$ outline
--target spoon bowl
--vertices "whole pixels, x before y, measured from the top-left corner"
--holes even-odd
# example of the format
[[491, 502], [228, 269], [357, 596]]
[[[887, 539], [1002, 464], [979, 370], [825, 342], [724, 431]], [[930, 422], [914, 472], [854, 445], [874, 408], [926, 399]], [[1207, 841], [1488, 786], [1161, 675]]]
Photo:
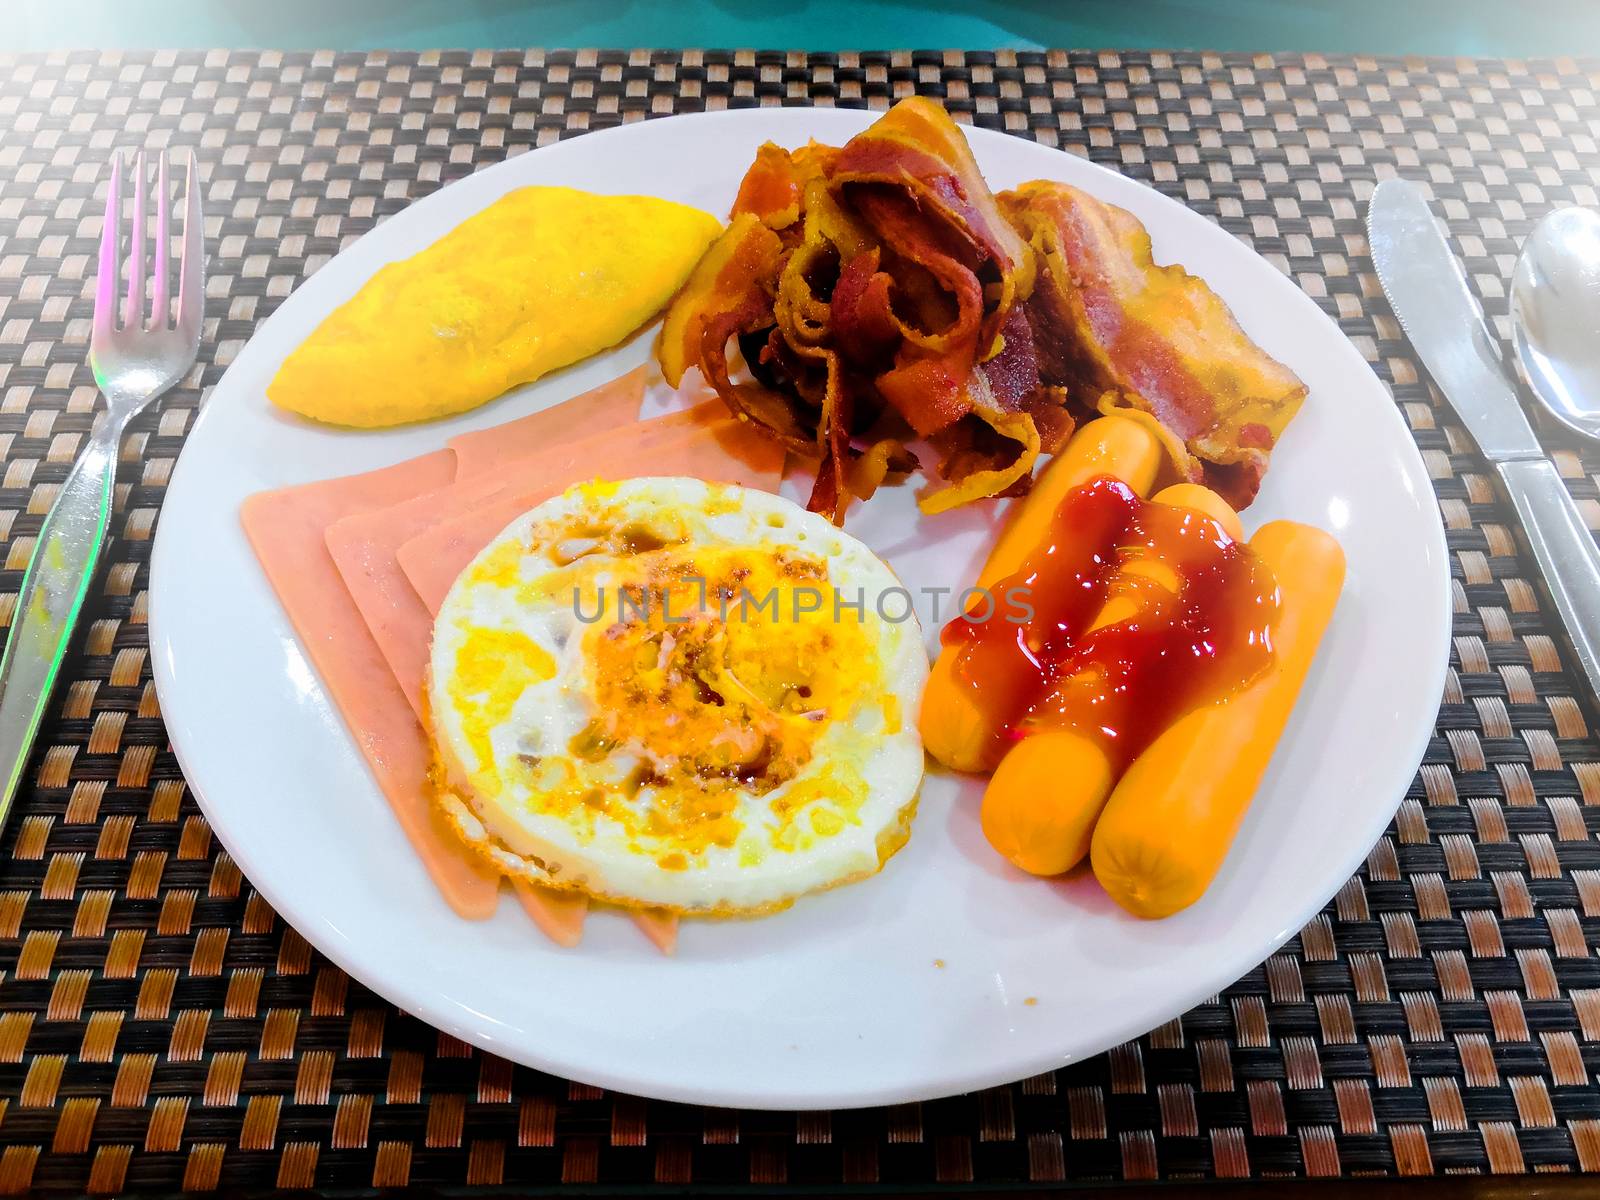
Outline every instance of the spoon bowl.
[[1513, 273], [1510, 305], [1515, 356], [1520, 371], [1531, 392], [1556, 421], [1581, 435], [1600, 440], [1600, 212], [1573, 206], [1553, 212], [1541, 220], [1526, 240]]

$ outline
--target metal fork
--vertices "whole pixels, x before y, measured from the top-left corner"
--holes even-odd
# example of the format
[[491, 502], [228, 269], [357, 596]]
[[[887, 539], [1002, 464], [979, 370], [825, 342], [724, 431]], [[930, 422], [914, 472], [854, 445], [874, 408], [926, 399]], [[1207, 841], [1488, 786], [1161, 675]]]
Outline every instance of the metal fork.
[[113, 156], [101, 244], [88, 362], [107, 405], [43, 523], [20, 590], [0, 665], [0, 825], [6, 820], [51, 691], [96, 570], [112, 510], [116, 464], [122, 436], [131, 418], [182, 378], [197, 358], [203, 310], [203, 233], [196, 159], [189, 154], [176, 321], [172, 320], [169, 285], [170, 199], [167, 153], [162, 150], [157, 167], [156, 246], [148, 317], [146, 313], [146, 158], [141, 150], [135, 160], [134, 210], [129, 247], [127, 288], [119, 323], [117, 294], [121, 245], [122, 155]]

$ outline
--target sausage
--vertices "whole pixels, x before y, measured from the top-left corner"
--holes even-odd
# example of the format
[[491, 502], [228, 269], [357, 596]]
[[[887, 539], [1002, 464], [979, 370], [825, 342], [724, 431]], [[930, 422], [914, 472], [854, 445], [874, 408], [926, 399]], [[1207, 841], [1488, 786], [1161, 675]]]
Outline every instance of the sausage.
[[1142, 917], [1161, 918], [1189, 906], [1204, 893], [1219, 869], [1275, 749], [1336, 606], [1344, 576], [1344, 554], [1335, 539], [1318, 529], [1280, 520], [1262, 527], [1248, 543], [1274, 573], [1280, 594], [1279, 616], [1273, 627], [1274, 659], [1266, 673], [1223, 703], [1196, 709], [1178, 720], [1138, 755], [1116, 786], [1095, 827], [1089, 851], [1094, 873], [1107, 892], [1125, 909]]
[[[991, 552], [975, 586], [991, 590], [1021, 568], [1028, 556], [1050, 535], [1054, 514], [1069, 491], [1105, 474], [1122, 480], [1142, 496], [1152, 487], [1164, 456], [1158, 438], [1142, 423], [1116, 416], [1103, 416], [1084, 425], [1039, 476], [1028, 496], [1020, 503]], [[920, 706], [919, 727], [926, 751], [938, 762], [957, 771], [992, 772], [1007, 749], [1004, 726], [977, 703], [968, 688], [956, 677], [957, 652], [947, 648], [940, 653], [932, 669]]]

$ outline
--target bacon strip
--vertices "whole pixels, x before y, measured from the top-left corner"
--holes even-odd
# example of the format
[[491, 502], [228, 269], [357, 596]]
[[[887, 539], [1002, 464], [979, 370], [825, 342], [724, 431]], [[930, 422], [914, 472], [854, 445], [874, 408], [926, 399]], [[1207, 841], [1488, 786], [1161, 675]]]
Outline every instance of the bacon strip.
[[824, 175], [838, 154], [836, 148], [813, 141], [793, 153], [769, 142], [759, 148], [755, 159], [742, 181], [730, 216], [734, 218], [746, 213], [756, 215], [769, 229], [782, 230], [791, 227], [799, 220], [806, 187], [811, 180]]
[[[922, 497], [922, 509], [933, 513], [1026, 484], [1040, 450], [1056, 448], [1071, 426], [1060, 410], [1065, 397], [1043, 388], [1032, 365], [1032, 341], [1024, 336], [1008, 342], [1001, 331], [1021, 325], [1020, 305], [1033, 287], [1035, 266], [1031, 247], [1006, 221], [982, 177], [963, 134], [940, 105], [919, 96], [902, 102], [842, 149], [828, 180], [835, 196], [861, 219], [885, 250], [887, 306], [870, 305], [843, 316], [847, 337], [886, 310], [901, 337], [892, 367], [875, 378], [876, 391], [920, 437], [933, 437], [942, 454], [939, 472], [952, 485]], [[987, 362], [1007, 352], [1005, 386], [997, 394]], [[897, 299], [910, 319], [894, 315]], [[1031, 385], [1016, 390], [1031, 375]]]
[[666, 314], [657, 354], [667, 384], [677, 388], [689, 366], [698, 364], [702, 374], [735, 415], [743, 416], [776, 433], [786, 446], [803, 453], [812, 450], [813, 437], [799, 424], [783, 399], [757, 383], [733, 384], [727, 359], [727, 342], [736, 335], [758, 331], [773, 324], [773, 299], [783, 248], [780, 238], [751, 213], [738, 215], [709, 249]]
[[979, 169], [964, 135], [941, 105], [924, 97], [911, 97], [897, 103], [886, 115], [844, 146], [829, 177], [832, 185], [851, 202], [855, 191], [867, 186], [904, 194], [918, 210], [929, 213], [932, 227], [952, 233], [967, 243], [974, 259], [983, 266], [984, 283], [997, 279], [1002, 289], [993, 302], [988, 332], [993, 333], [1013, 303], [1026, 298], [1033, 286], [1034, 259], [1027, 241], [1004, 218]]
[[1027, 310], [1045, 378], [1071, 388], [1080, 401], [1104, 412], [1117, 411], [1142, 416], [1162, 435], [1183, 474], [1216, 490], [1237, 509], [1254, 500], [1273, 445], [1301, 405], [1308, 389], [1292, 372], [1252, 344], [1225, 304], [1204, 282], [1175, 265], [1155, 265], [1149, 235], [1135, 216], [1065, 184], [1039, 181], [1000, 196], [1001, 204], [1018, 228], [1027, 232], [1042, 266]]
[[[1038, 453], [1056, 448], [1070, 428], [1062, 393], [1040, 381], [1027, 332], [1008, 340], [1035, 279], [1034, 250], [1006, 220], [983, 180], [963, 134], [939, 105], [911, 97], [837, 151], [814, 143], [793, 153], [765, 144], [742, 182], [729, 228], [709, 252], [667, 314], [659, 360], [670, 383], [694, 364], [727, 405], [795, 450], [820, 458], [809, 507], [840, 523], [852, 498], [868, 496], [887, 475], [916, 467], [906, 442], [928, 438], [941, 454], [939, 473], [951, 485], [921, 497], [930, 512], [1026, 486]], [[754, 382], [731, 379], [726, 343], [739, 336]]]
[[753, 213], [738, 214], [708, 249], [666, 314], [657, 355], [667, 384], [677, 388], [689, 366], [702, 362], [707, 325], [724, 324], [730, 334], [742, 327], [758, 329], [772, 321], [771, 281], [775, 279], [783, 244]]

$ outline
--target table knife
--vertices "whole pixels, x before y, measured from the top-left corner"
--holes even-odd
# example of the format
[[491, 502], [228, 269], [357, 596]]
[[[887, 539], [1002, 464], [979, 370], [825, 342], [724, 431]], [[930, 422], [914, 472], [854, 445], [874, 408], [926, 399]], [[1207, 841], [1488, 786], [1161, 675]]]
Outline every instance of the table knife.
[[1439, 222], [1433, 217], [1422, 190], [1408, 181], [1393, 179], [1381, 182], [1372, 194], [1367, 216], [1368, 241], [1379, 280], [1398, 319], [1431, 376], [1494, 466], [1526, 531], [1528, 543], [1589, 682], [1591, 692], [1600, 695], [1600, 550], [1521, 408], [1515, 386], [1504, 369], [1497, 345]]

